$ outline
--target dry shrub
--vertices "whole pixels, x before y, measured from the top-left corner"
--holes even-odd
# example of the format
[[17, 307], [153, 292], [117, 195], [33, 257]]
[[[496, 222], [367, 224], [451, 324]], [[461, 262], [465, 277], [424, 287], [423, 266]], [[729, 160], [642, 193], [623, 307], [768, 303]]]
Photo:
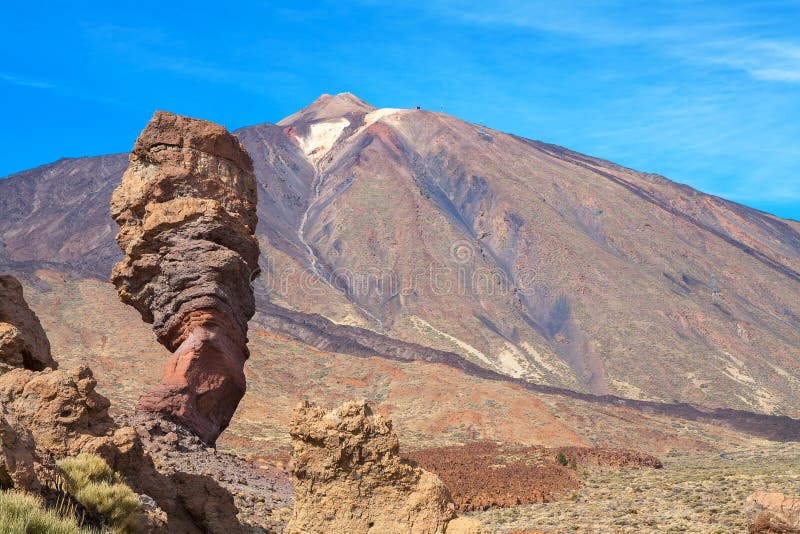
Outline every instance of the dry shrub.
[[114, 530], [123, 533], [130, 533], [135, 532], [139, 522], [140, 503], [135, 493], [125, 484], [121, 481], [119, 475], [112, 470], [102, 458], [91, 454], [81, 454], [76, 457], [63, 459], [57, 463], [58, 468], [64, 479], [67, 492], [88, 510], [109, 518]]

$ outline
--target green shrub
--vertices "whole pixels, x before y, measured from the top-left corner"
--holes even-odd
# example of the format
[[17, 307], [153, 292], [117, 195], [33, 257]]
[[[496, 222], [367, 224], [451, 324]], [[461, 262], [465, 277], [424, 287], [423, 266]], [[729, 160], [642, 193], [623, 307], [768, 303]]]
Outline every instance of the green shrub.
[[138, 523], [140, 504], [134, 492], [120, 480], [119, 475], [113, 472], [104, 460], [96, 455], [86, 454], [81, 454], [76, 457], [64, 459], [56, 463], [64, 479], [67, 492], [88, 510], [109, 517], [116, 532], [126, 533], [135, 532]]
[[568, 465], [568, 461], [566, 457], [563, 452], [559, 452], [556, 457], [556, 461], [561, 465], [565, 467]]
[[55, 511], [45, 509], [40, 498], [20, 491], [12, 490], [10, 491], [0, 491], [0, 531], [4, 534], [91, 534], [91, 530], [78, 527], [77, 521], [59, 517]]

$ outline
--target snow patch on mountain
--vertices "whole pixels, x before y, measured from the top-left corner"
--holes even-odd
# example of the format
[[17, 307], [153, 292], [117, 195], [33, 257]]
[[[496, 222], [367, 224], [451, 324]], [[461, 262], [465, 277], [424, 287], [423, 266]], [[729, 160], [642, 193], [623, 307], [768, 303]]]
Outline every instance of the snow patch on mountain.
[[308, 134], [305, 136], [295, 136], [298, 142], [305, 155], [315, 163], [321, 160], [332, 148], [335, 143], [341, 136], [343, 132], [351, 123], [345, 118], [340, 118], [330, 121], [320, 122], [310, 125]]

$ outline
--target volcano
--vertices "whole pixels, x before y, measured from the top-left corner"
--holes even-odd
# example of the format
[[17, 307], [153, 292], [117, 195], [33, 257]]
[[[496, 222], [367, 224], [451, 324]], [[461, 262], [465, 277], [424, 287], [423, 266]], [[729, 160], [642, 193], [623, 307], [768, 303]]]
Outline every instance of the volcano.
[[[441, 113], [415, 109], [374, 108], [350, 93], [323, 96], [284, 120], [242, 128], [234, 132], [252, 156], [257, 180], [261, 277], [255, 281], [258, 311], [252, 324], [248, 382], [283, 405], [326, 384], [341, 399], [358, 392], [407, 411], [409, 422], [421, 396], [431, 407], [450, 396], [485, 388], [481, 402], [536, 391], [566, 398], [666, 411], [693, 411], [695, 420], [710, 412], [774, 416], [773, 423], [800, 416], [800, 224], [700, 192], [657, 175], [637, 171], [553, 145], [493, 130]], [[109, 199], [127, 165], [127, 154], [61, 160], [0, 180], [0, 268], [20, 276], [62, 362], [97, 359], [92, 365], [118, 378], [110, 396], [124, 407], [135, 383], [158, 381], [148, 363], [165, 357], [116, 300], [107, 279], [120, 254], [113, 240], [116, 230], [108, 214]], [[451, 432], [477, 433], [492, 416], [467, 407], [457, 417], [440, 406], [444, 420], [417, 422], [411, 431], [425, 436], [457, 419]], [[265, 398], [245, 399], [233, 434], [255, 436], [252, 425], [262, 424]], [[511, 417], [508, 406], [497, 417]]]

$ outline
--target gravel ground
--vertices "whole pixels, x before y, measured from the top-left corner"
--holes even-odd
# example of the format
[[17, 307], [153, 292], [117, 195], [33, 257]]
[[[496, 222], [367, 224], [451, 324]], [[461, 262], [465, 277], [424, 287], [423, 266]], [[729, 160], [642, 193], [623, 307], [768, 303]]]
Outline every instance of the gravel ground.
[[188, 430], [169, 421], [147, 414], [138, 413], [131, 415], [120, 415], [115, 418], [120, 425], [134, 426], [141, 438], [145, 449], [151, 454], [159, 471], [164, 473], [181, 472], [212, 477], [233, 495], [241, 522], [252, 527], [254, 533], [273, 532], [280, 533], [289, 519], [293, 505], [293, 490], [289, 473], [265, 461], [251, 462], [236, 456], [218, 451], [204, 444]]

